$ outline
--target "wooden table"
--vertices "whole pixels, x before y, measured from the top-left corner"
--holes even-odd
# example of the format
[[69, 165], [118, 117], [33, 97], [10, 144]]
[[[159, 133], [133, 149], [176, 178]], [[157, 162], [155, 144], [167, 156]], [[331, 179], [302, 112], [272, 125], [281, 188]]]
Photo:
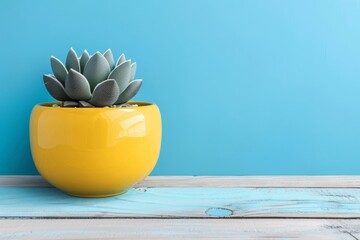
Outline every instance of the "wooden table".
[[294, 176], [272, 177], [150, 177], [123, 195], [108, 198], [90, 199], [71, 197], [50, 186], [38, 176], [1, 176], [0, 181], [0, 239], [170, 239], [341, 239], [360, 239], [360, 176]]

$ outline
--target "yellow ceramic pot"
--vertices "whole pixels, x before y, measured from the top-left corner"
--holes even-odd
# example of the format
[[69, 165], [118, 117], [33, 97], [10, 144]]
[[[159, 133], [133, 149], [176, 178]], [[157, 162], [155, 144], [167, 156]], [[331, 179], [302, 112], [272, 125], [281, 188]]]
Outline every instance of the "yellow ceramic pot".
[[34, 162], [40, 174], [50, 183], [68, 194], [81, 197], [103, 197], [121, 194], [138, 182], [145, 178], [153, 169], [158, 159], [161, 142], [161, 117], [158, 107], [153, 104], [142, 102], [131, 102], [138, 105], [137, 107], [115, 108], [74, 108], [52, 107], [52, 103], [37, 105], [33, 109], [30, 120], [30, 137], [31, 149]]

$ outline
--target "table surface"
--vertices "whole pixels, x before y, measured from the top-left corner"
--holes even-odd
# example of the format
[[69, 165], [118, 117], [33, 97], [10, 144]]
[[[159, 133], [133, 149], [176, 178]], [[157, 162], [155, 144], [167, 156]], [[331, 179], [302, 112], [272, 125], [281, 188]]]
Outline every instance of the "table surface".
[[149, 177], [122, 195], [107, 198], [91, 199], [71, 197], [50, 186], [40, 176], [0, 176], [0, 239], [169, 239], [340, 239], [360, 239], [360, 176], [293, 176], [227, 177]]

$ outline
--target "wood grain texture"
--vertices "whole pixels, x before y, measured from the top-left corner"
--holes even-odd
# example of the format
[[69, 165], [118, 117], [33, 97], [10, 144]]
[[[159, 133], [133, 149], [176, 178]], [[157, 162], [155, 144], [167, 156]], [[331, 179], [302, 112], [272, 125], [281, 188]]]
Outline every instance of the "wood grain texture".
[[324, 188], [322, 187], [331, 188], [360, 188], [360, 176], [195, 176], [197, 177], [189, 176], [150, 176], [142, 182], [138, 184], [138, 187], [249, 187], [272, 188]]
[[[143, 181], [136, 185], [136, 187], [146, 187], [150, 188], [155, 187], [245, 187], [278, 188], [324, 188], [360, 188], [360, 176], [195, 176], [149, 176]], [[0, 176], [0, 187], [52, 187], [40, 176], [23, 175], [19, 176], [9, 175]]]
[[0, 239], [170, 239], [331, 239], [360, 239], [360, 177], [352, 176], [331, 176], [307, 177], [302, 176], [230, 177], [149, 177], [123, 195], [108, 198], [90, 199], [71, 197], [52, 187], [39, 176], [1, 176], [0, 181]]
[[213, 218], [221, 217], [236, 218], [272, 218], [276, 217], [295, 218], [360, 218], [360, 189], [316, 188], [211, 188], [207, 187], [197, 188], [135, 188], [122, 195], [106, 198], [95, 199], [77, 198], [69, 196], [54, 188], [36, 188], [2, 187], [0, 191], [0, 218], [44, 217], [77, 218], [81, 217], [100, 218], [114, 217], [119, 218]]
[[66, 219], [61, 219], [45, 220], [41, 219], [29, 220], [0, 220], [0, 240], [16, 239], [21, 240], [62, 239], [66, 240], [75, 239], [155, 239], [157, 240], [166, 239], [275, 239], [287, 239], [348, 240], [360, 239], [360, 220], [334, 220], [312, 219], [203, 219]]

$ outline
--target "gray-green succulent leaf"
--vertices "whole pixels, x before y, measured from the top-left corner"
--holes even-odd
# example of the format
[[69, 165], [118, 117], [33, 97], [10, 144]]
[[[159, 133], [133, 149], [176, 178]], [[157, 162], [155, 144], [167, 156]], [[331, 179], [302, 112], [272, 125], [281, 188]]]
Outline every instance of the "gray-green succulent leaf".
[[83, 107], [93, 107], [95, 106], [85, 101], [79, 101], [79, 105]]
[[124, 91], [119, 95], [119, 97], [115, 103], [116, 104], [121, 104], [125, 103], [135, 96], [139, 90], [142, 84], [142, 80], [140, 78], [139, 80], [135, 80], [131, 81]]
[[91, 90], [94, 90], [95, 86], [97, 85], [106, 79], [110, 72], [110, 67], [108, 62], [104, 56], [99, 52], [96, 52], [89, 60], [86, 64], [84, 70], [83, 74], [89, 82]]
[[89, 82], [92, 91], [95, 87], [95, 86], [102, 82], [105, 78], [106, 79], [110, 72], [110, 67], [107, 60], [106, 59], [100, 52], [96, 52], [89, 60], [85, 65], [83, 74]]
[[46, 74], [47, 75], [43, 75], [43, 80], [46, 88], [52, 97], [60, 101], [64, 101], [72, 99], [66, 94], [64, 87], [61, 82], [56, 79], [55, 76]]
[[51, 56], [51, 66], [53, 71], [53, 75], [49, 74], [44, 74], [43, 79], [46, 87], [50, 95], [56, 99], [63, 102], [62, 107], [96, 107], [117, 106], [113, 104], [125, 106], [124, 104], [137, 94], [142, 84], [142, 80], [134, 80], [136, 69], [136, 63], [131, 63], [130, 59], [126, 60], [124, 53], [118, 59], [116, 64], [111, 50], [109, 49], [102, 54], [98, 52], [91, 56], [85, 49], [80, 58], [78, 57], [74, 49], [71, 48], [67, 55], [65, 66], [61, 61], [55, 57]]
[[127, 86], [129, 83], [131, 72], [131, 65], [130, 61], [125, 61], [119, 65], [109, 74], [108, 79], [115, 79], [119, 87], [120, 91], [120, 92], [124, 91]]
[[126, 61], [125, 54], [121, 54], [117, 61], [116, 66], [117, 66]]
[[79, 106], [79, 103], [75, 101], [63, 101], [62, 106], [65, 107], [75, 107]]
[[109, 49], [105, 51], [104, 56], [108, 62], [110, 67], [111, 72], [114, 69], [115, 65], [113, 55], [111, 49]]
[[68, 96], [75, 100], [89, 100], [92, 96], [89, 83], [86, 78], [82, 74], [78, 72], [73, 69], [70, 69], [69, 73], [66, 78], [65, 83], [65, 90]]
[[134, 80], [135, 75], [136, 71], [136, 62], [135, 62], [131, 64], [131, 70], [129, 82], [133, 80]]
[[80, 64], [81, 72], [82, 74], [84, 70], [84, 68], [86, 64], [90, 58], [90, 56], [88, 52], [86, 51], [88, 50], [84, 50], [84, 51], [81, 56], [79, 60]]
[[76, 53], [74, 50], [74, 49], [71, 48], [68, 53], [66, 60], [65, 65], [68, 71], [70, 71], [70, 69], [74, 69], [76, 71], [80, 72], [80, 63]]
[[68, 72], [66, 68], [60, 60], [55, 57], [51, 56], [50, 61], [51, 61], [51, 65], [53, 72], [53, 73], [58, 81], [60, 81], [63, 85], [65, 82], [66, 77], [68, 73]]
[[102, 106], [109, 106], [114, 104], [118, 98], [120, 93], [119, 88], [115, 80], [113, 79], [108, 79], [98, 84], [95, 88], [93, 92], [93, 95], [89, 102], [91, 104], [95, 106], [101, 107]]

